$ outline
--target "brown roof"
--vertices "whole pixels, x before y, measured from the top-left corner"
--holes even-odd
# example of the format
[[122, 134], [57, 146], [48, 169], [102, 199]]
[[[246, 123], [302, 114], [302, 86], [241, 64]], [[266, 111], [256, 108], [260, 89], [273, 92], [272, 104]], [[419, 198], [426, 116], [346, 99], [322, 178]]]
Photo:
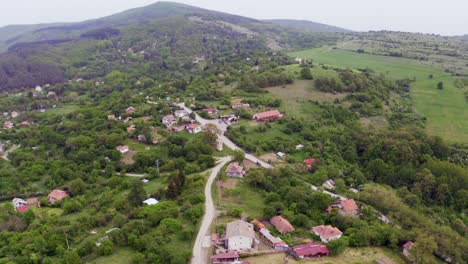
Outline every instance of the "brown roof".
[[278, 117], [282, 114], [277, 110], [272, 110], [268, 111], [259, 113], [257, 113], [253, 116], [256, 117], [258, 119], [262, 119], [274, 117]]
[[347, 200], [341, 201], [342, 210], [345, 212], [352, 212], [358, 210], [358, 207], [353, 199], [349, 199]]
[[226, 173], [233, 173], [242, 174], [244, 171], [242, 167], [236, 162], [233, 162], [229, 164], [226, 170]]
[[239, 253], [236, 251], [230, 251], [232, 252], [222, 253], [218, 254], [211, 257], [212, 260], [218, 260], [231, 259], [235, 259], [239, 258]]
[[318, 235], [323, 239], [329, 240], [328, 239], [342, 235], [342, 232], [337, 228], [333, 227], [330, 225], [324, 226], [326, 225], [319, 225], [321, 226], [316, 226], [312, 228], [312, 231]]
[[240, 220], [239, 220], [228, 223], [226, 227], [226, 238], [228, 239], [234, 236], [239, 236], [237, 235], [245, 236], [253, 238], [255, 238], [255, 234], [253, 225], [247, 222]]
[[274, 225], [277, 230], [282, 234], [291, 232], [295, 231], [294, 227], [291, 225], [289, 221], [281, 216], [276, 216], [272, 218], [271, 219], [270, 221], [272, 225]]
[[68, 197], [68, 193], [62, 190], [54, 190], [48, 195], [49, 201], [49, 202], [53, 203], [53, 202], [62, 200], [63, 198]]
[[413, 242], [409, 241], [407, 242], [403, 245], [404, 248], [408, 250], [412, 248], [413, 244]]
[[310, 243], [303, 245], [299, 245], [292, 247], [292, 249], [296, 254], [298, 257], [307, 256], [323, 255], [327, 255], [329, 254], [329, 250], [326, 245], [315, 243]]

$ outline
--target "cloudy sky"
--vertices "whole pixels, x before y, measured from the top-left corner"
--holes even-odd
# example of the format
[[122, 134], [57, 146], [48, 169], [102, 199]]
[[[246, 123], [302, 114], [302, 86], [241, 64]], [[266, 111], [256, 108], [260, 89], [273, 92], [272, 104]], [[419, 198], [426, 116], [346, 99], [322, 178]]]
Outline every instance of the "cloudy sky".
[[[445, 35], [457, 35], [468, 34], [468, 0], [394, 0], [390, 1], [368, 0], [215, 0], [175, 0], [179, 2], [194, 5], [205, 8], [261, 19], [275, 18], [292, 19], [302, 19], [329, 24], [359, 31], [376, 30], [395, 30], [415, 32], [434, 33]], [[143, 6], [156, 2], [156, 0], [1, 0], [0, 11], [0, 26], [12, 24], [28, 24], [58, 22], [72, 22], [105, 16], [131, 8]]]

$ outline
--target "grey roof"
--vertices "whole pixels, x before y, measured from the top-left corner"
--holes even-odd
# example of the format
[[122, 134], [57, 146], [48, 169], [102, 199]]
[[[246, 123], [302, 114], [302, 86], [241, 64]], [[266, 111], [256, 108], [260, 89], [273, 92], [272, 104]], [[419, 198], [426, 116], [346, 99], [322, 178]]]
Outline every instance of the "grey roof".
[[252, 224], [241, 220], [236, 220], [238, 221], [231, 222], [227, 224], [226, 229], [226, 238], [228, 239], [234, 236], [236, 236], [240, 235], [250, 237], [254, 239], [255, 239], [255, 235], [254, 228]]

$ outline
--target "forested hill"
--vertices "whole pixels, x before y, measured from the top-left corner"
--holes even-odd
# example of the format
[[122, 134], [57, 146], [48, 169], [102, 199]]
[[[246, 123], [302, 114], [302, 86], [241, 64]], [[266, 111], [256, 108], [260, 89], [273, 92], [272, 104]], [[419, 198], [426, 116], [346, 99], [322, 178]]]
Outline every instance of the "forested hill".
[[279, 50], [285, 48], [299, 48], [312, 47], [336, 42], [337, 36], [332, 33], [310, 32], [279, 26], [249, 18], [208, 10], [181, 4], [166, 2], [158, 2], [149, 6], [130, 10], [114, 15], [98, 19], [77, 23], [31, 26], [13, 26], [0, 29], [0, 49], [8, 46], [8, 51], [0, 55], [0, 90], [11, 90], [34, 87], [38, 85], [52, 84], [78, 78], [89, 79], [104, 76], [114, 70], [133, 70], [137, 69], [145, 74], [165, 78], [170, 77], [164, 73], [174, 74], [173, 68], [189, 71], [200, 69], [192, 62], [196, 57], [210, 64], [221, 61], [229, 61], [248, 58], [257, 52], [264, 54], [270, 50]]
[[289, 27], [301, 30], [308, 30], [318, 32], [335, 32], [342, 33], [353, 32], [350, 30], [346, 29], [329, 25], [310, 21], [306, 20], [302, 20], [282, 19], [271, 19], [269, 20], [262, 20], [264, 21], [275, 24], [287, 27]]

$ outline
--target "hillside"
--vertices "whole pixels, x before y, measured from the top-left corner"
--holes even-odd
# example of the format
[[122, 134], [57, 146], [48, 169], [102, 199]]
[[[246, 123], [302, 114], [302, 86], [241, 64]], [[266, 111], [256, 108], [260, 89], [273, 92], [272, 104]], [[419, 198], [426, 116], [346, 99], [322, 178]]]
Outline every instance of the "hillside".
[[318, 32], [333, 32], [342, 33], [351, 32], [351, 30], [346, 29], [329, 25], [310, 21], [306, 20], [302, 20], [282, 19], [271, 19], [267, 20], [262, 20], [264, 21], [282, 26], [294, 28], [300, 30], [306, 30]]

